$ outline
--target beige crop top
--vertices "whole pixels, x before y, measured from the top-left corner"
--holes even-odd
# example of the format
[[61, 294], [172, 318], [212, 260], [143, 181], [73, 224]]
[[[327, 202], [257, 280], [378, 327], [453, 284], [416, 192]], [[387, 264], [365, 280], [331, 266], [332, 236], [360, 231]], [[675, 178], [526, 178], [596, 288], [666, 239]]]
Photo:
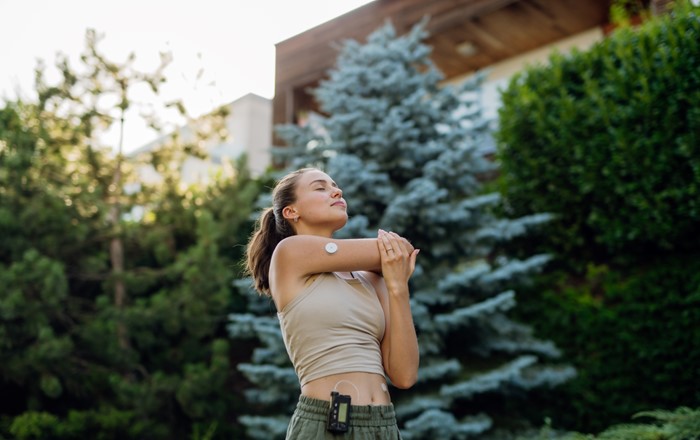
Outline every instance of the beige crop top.
[[384, 375], [380, 345], [385, 329], [385, 319], [381, 305], [373, 287], [359, 273], [353, 280], [343, 280], [333, 273], [322, 273], [307, 287], [294, 298], [278, 315], [285, 345], [302, 387], [312, 380], [335, 374], [351, 372], [366, 372]]

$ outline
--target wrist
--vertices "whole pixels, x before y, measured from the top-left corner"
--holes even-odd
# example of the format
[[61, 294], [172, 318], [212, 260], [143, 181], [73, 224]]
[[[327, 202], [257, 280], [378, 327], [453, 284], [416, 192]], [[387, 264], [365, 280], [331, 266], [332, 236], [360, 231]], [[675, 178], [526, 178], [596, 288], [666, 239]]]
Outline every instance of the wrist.
[[409, 296], [409, 290], [407, 285], [401, 286], [395, 286], [387, 285], [387, 289], [390, 296], [395, 297]]

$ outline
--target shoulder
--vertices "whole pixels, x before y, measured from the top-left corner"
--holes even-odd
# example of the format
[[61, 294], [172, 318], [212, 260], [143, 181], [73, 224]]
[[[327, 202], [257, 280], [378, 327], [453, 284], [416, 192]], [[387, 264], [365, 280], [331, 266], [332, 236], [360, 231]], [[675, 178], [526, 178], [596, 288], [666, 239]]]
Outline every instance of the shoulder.
[[285, 246], [289, 246], [307, 243], [326, 239], [323, 237], [312, 235], [293, 235], [288, 237], [287, 237], [280, 241], [279, 245]]
[[[279, 242], [275, 248], [272, 255], [272, 264], [277, 266], [281, 264], [288, 267], [305, 266], [309, 263], [313, 263], [316, 260], [323, 257], [328, 253], [324, 251], [331, 239], [317, 236], [307, 235], [295, 235], [286, 238]], [[314, 270], [311, 272], [322, 272], [326, 270]]]
[[300, 252], [307, 252], [322, 249], [328, 242], [333, 241], [332, 239], [313, 235], [294, 235], [285, 238], [278, 243], [272, 255], [277, 254], [284, 255], [292, 253], [298, 256]]

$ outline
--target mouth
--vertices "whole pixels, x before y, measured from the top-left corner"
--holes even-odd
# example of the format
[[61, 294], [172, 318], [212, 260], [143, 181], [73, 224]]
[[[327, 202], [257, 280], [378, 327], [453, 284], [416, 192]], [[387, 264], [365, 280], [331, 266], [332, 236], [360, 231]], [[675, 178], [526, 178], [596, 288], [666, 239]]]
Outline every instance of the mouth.
[[334, 202], [331, 206], [341, 206], [346, 207], [346, 203], [343, 201], [336, 201], [338, 202]]

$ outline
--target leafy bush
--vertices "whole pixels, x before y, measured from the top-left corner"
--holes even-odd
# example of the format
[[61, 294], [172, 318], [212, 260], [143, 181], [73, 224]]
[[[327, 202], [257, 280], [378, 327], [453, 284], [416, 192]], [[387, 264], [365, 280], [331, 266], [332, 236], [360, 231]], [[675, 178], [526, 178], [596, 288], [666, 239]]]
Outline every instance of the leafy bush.
[[578, 431], [599, 432], [609, 426], [627, 421], [630, 415], [651, 408], [696, 407], [700, 402], [700, 350], [695, 342], [700, 340], [700, 228], [700, 8], [684, 5], [637, 28], [622, 28], [586, 52], [552, 55], [548, 66], [531, 67], [515, 77], [504, 92], [498, 133], [501, 173], [499, 182], [508, 215], [516, 216], [547, 211], [558, 216], [541, 236], [522, 244], [522, 252], [547, 251], [557, 256], [549, 271], [532, 286], [519, 289], [518, 320], [535, 323], [538, 336], [553, 340], [580, 373], [556, 394], [543, 393], [532, 400], [532, 418], [548, 413], [556, 424]]
[[527, 291], [521, 289], [520, 318], [534, 323], [537, 333], [553, 340], [579, 372], [577, 377], [563, 386], [556, 394], [541, 395], [537, 401], [539, 415], [544, 411], [551, 416], [555, 423], [577, 431], [596, 432], [610, 425], [626, 421], [629, 415], [650, 408], [674, 408], [680, 405], [693, 406], [700, 404], [700, 347], [697, 343], [700, 337], [700, 253], [665, 259], [627, 271], [611, 269], [605, 266], [590, 266], [586, 277], [575, 278], [558, 273], [549, 275]]
[[[62, 419], [55, 415], [45, 412], [29, 411], [13, 418], [8, 430], [15, 440], [34, 440], [53, 439], [78, 440], [87, 438], [96, 439], [142, 438], [149, 433], [158, 432], [149, 423], [139, 419], [133, 412], [116, 410], [112, 408], [103, 408], [98, 410], [78, 411], [69, 411], [68, 415]], [[167, 433], [160, 429], [160, 435], [164, 437]]]
[[633, 419], [647, 419], [647, 421], [635, 423], [629, 423], [612, 426], [598, 435], [587, 435], [576, 433], [559, 433], [551, 429], [551, 426], [546, 426], [536, 435], [525, 437], [521, 437], [517, 440], [656, 440], [700, 440], [700, 409], [693, 409], [685, 407], [681, 407], [673, 411], [660, 410], [640, 412], [634, 415]]
[[697, 7], [678, 7], [673, 14], [649, 22], [638, 28], [622, 28], [586, 52], [552, 55], [547, 66], [532, 66], [514, 77], [504, 92], [497, 137], [502, 168], [501, 187], [509, 208], [517, 215], [539, 212], [551, 212], [559, 215], [544, 237], [547, 249], [560, 255], [564, 262], [600, 261], [613, 257], [625, 263], [642, 260], [655, 253], [697, 248], [700, 244], [700, 20]]

